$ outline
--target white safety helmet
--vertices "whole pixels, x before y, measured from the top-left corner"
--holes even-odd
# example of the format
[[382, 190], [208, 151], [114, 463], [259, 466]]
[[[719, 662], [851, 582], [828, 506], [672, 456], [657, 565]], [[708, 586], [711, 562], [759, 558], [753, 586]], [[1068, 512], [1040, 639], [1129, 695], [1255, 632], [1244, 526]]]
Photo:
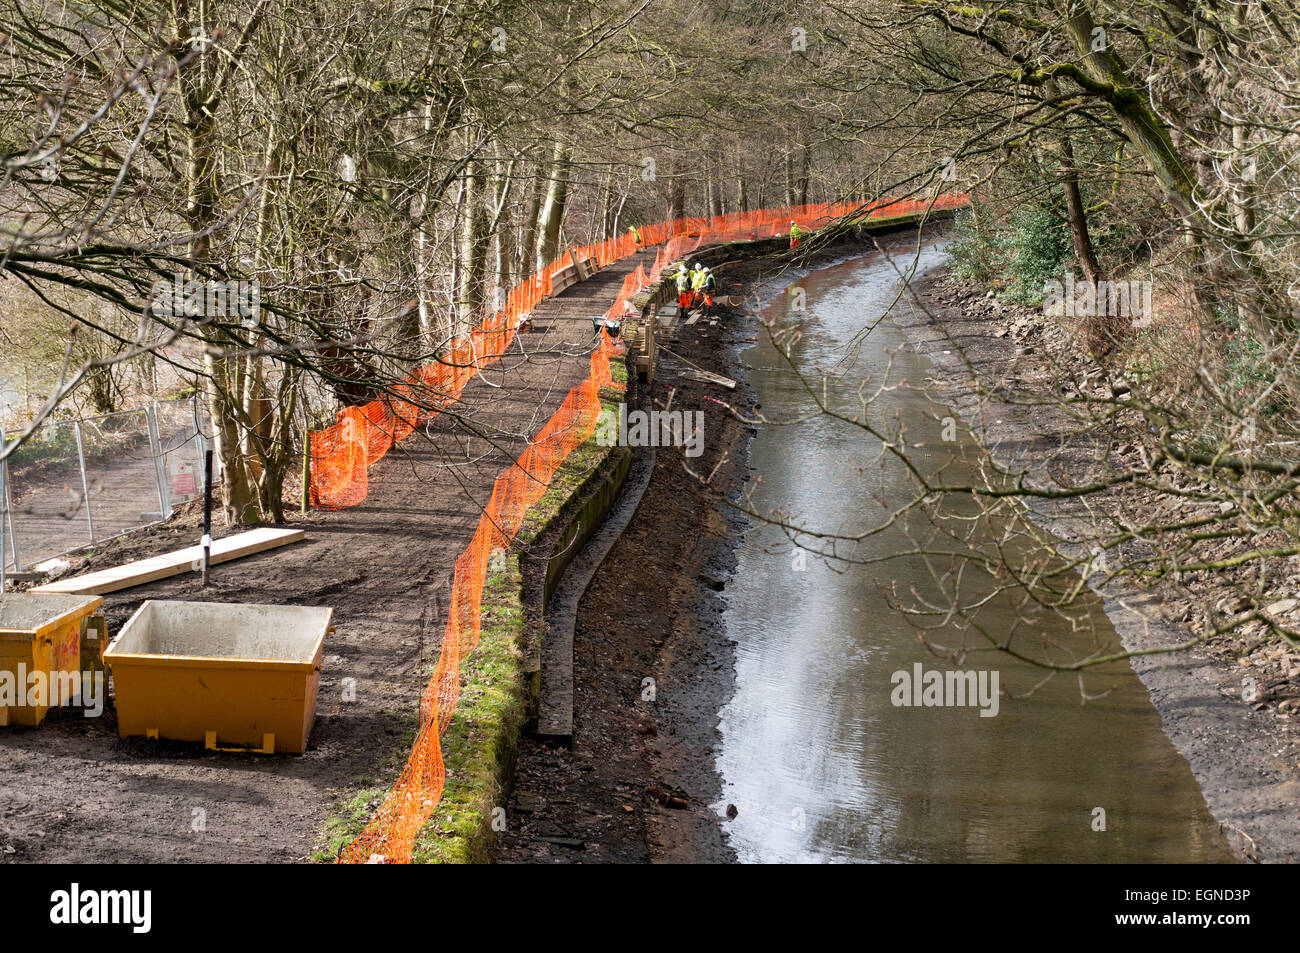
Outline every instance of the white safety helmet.
[[710, 273], [711, 269], [707, 266], [702, 269], [706, 273]]
[[698, 270], [696, 271], [702, 270], [703, 266], [700, 262], [696, 262], [693, 270]]

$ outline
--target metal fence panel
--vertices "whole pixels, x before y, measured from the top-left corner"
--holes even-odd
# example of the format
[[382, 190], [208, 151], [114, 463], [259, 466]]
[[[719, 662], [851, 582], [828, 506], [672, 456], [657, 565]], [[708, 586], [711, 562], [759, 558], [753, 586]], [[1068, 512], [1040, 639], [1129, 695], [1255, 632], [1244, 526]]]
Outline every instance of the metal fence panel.
[[[4, 592], [5, 568], [10, 565], [16, 565], [19, 560], [13, 547], [14, 537], [12, 530], [12, 512], [7, 474], [8, 470], [6, 461], [0, 458], [0, 593]], [[0, 426], [0, 451], [8, 446], [8, 438], [4, 428]]]
[[95, 540], [106, 539], [165, 518], [159, 503], [155, 459], [147, 411], [132, 411], [81, 421], [87, 489]]
[[87, 545], [90, 541], [89, 520], [77, 436], [78, 426], [72, 421], [55, 421], [42, 426], [8, 457], [11, 537], [10, 546], [15, 551], [19, 568], [41, 561], [43, 553], [56, 554]]
[[167, 501], [172, 508], [203, 494], [203, 456], [206, 445], [206, 417], [196, 402], [154, 404], [154, 411], [160, 452], [159, 457], [160, 476]]
[[7, 565], [22, 568], [168, 519], [177, 505], [202, 493], [202, 469], [196, 462], [202, 458], [206, 426], [198, 398], [157, 403], [147, 408], [76, 420], [47, 422], [4, 462], [10, 507], [3, 557]]

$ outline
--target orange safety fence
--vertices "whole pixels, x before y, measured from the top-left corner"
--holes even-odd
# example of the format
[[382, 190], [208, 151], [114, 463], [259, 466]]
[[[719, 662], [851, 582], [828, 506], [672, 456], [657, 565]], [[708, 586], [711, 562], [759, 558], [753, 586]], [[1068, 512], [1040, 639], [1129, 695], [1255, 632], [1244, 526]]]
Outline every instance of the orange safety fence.
[[[803, 228], [814, 228], [838, 220], [864, 220], [959, 207], [969, 202], [965, 195], [941, 195], [934, 201], [915, 199], [888, 200], [868, 206], [847, 202], [766, 209], [709, 217], [688, 217], [641, 227], [642, 244], [629, 232], [597, 244], [572, 248], [508, 293], [504, 308], [489, 317], [438, 362], [418, 369], [383, 397], [361, 406], [340, 409], [332, 426], [310, 434], [310, 501], [315, 508], [336, 509], [353, 506], [365, 499], [368, 490], [366, 466], [357, 466], [360, 458], [373, 466], [394, 444], [435, 413], [458, 400], [462, 391], [479, 370], [507, 352], [521, 323], [545, 297], [552, 295], [554, 274], [578, 260], [595, 260], [600, 268], [647, 248], [663, 244], [648, 276], [639, 267], [634, 279], [642, 285], [658, 280], [664, 267], [707, 242], [751, 240], [781, 233], [793, 219]], [[623, 314], [622, 295], [606, 315], [614, 320]]]
[[600, 346], [592, 353], [590, 375], [571, 390], [555, 414], [510, 468], [499, 475], [470, 544], [456, 561], [448, 618], [438, 662], [421, 699], [419, 729], [408, 761], [388, 795], [364, 831], [340, 853], [340, 863], [409, 862], [417, 833], [431, 816], [441, 796], [446, 776], [439, 742], [459, 703], [461, 662], [479, 643], [482, 594], [492, 553], [507, 550], [521, 526], [526, 512], [546, 491], [557, 470], [573, 450], [587, 440], [595, 429], [601, 408], [599, 388], [611, 385], [610, 357], [619, 350], [607, 334], [600, 333]]
[[[601, 409], [599, 390], [613, 384], [610, 361], [623, 347], [601, 331], [586, 380], [574, 386], [537, 436], [510, 467], [499, 475], [471, 542], [455, 562], [450, 608], [439, 658], [421, 699], [418, 731], [410, 756], [391, 790], [362, 833], [340, 852], [339, 863], [409, 862], [418, 831], [434, 813], [446, 781], [440, 741], [459, 703], [461, 661], [477, 646], [480, 635], [482, 595], [491, 556], [510, 547], [528, 509], [543, 496], [562, 463], [594, 432]], [[333, 505], [350, 507], [365, 497], [366, 469], [375, 451], [410, 432], [420, 414], [434, 412], [457, 398], [478, 366], [505, 353], [517, 326], [509, 321], [510, 308], [487, 321], [443, 363], [416, 371], [395, 397], [343, 410], [334, 426], [313, 435], [313, 454], [336, 465]], [[667, 243], [648, 276], [640, 265], [627, 276], [608, 314], [621, 315], [625, 302], [654, 280], [668, 263], [706, 240], [765, 228], [787, 215], [813, 223], [845, 216], [841, 206], [811, 206], [720, 216], [695, 235], [695, 223], [711, 220], [684, 219], [640, 229], [646, 244]], [[628, 234], [575, 253], [604, 263], [636, 252], [635, 238]], [[954, 204], [916, 202], [892, 203], [871, 217], [906, 214], [898, 205], [914, 210], [955, 207], [963, 198], [953, 196]], [[544, 269], [544, 283], [530, 278], [529, 287], [545, 288], [561, 265]], [[530, 290], [518, 299], [537, 304]], [[558, 261], [572, 261], [567, 253]]]

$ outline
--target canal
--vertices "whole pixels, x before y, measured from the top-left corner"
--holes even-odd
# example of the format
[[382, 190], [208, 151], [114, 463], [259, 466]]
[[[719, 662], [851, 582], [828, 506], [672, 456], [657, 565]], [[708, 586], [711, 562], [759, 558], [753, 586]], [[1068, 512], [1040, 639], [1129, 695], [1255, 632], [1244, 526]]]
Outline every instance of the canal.
[[[952, 559], [902, 555], [914, 547], [952, 553], [966, 533], [983, 534], [975, 548], [1006, 528], [979, 517], [968, 500], [953, 504], [957, 532], [940, 537], [911, 517], [840, 552], [852, 562], [826, 561], [807, 537], [792, 544], [780, 528], [755, 520], [743, 538], [724, 622], [736, 648], [736, 692], [723, 711], [717, 761], [724, 788], [718, 810], [735, 803], [739, 815], [725, 826], [731, 843], [743, 861], [970, 862], [1172, 862], [1232, 860], [1186, 762], [1168, 741], [1142, 684], [1125, 661], [1088, 674], [1083, 685], [1070, 673], [1044, 681], [1045, 671], [995, 651], [968, 651], [957, 663], [1000, 689], [996, 703], [932, 706], [900, 704], [900, 686], [918, 671], [950, 673], [955, 663], [936, 649], [984, 644], [956, 621], [930, 628], [925, 646], [897, 604], [942, 606], [952, 597]], [[761, 327], [757, 343], [741, 355], [767, 423], [759, 427], [751, 448], [753, 505], [759, 513], [782, 511], [799, 524], [848, 536], [870, 528], [911, 498], [915, 488], [901, 465], [880, 452], [881, 442], [858, 426], [817, 414], [815, 397], [890, 434], [902, 425], [917, 465], [955, 481], [978, 465], [982, 452], [949, 410], [930, 403], [919, 387], [929, 373], [926, 359], [912, 352], [888, 317], [893, 308], [909, 307], [894, 266], [908, 268], [913, 248], [899, 244], [888, 259], [877, 252], [825, 267], [773, 292], [760, 315], [777, 333], [781, 349]], [[1073, 620], [1025, 608], [1015, 592], [994, 592], [987, 576], [972, 568], [963, 576], [961, 596], [987, 633], [1023, 629], [1078, 655], [1117, 639], [1098, 603]], [[942, 264], [943, 246], [928, 245], [920, 253], [920, 271]]]

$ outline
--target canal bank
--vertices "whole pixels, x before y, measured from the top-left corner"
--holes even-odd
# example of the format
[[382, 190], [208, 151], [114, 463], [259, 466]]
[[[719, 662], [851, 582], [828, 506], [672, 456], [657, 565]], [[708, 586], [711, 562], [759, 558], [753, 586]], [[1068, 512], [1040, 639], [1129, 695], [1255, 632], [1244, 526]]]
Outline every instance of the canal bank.
[[[747, 402], [743, 393], [733, 394], [691, 378], [687, 366], [661, 355], [662, 362], [641, 408], [705, 412], [703, 454], [690, 460], [675, 448], [657, 449], [651, 480], [629, 524], [600, 565], [579, 604], [573, 639], [574, 736], [568, 745], [526, 736], [521, 739], [512, 793], [507, 806], [508, 828], [498, 838], [495, 860], [506, 863], [562, 862], [726, 862], [733, 859], [711, 805], [720, 790], [712, 759], [719, 702], [731, 693], [732, 649], [719, 620], [724, 587], [734, 561], [732, 539], [738, 524], [683, 468], [683, 462], [718, 472], [718, 478], [738, 486], [744, 482], [747, 428], [712, 401]], [[730, 375], [744, 317], [738, 309], [725, 309], [717, 325], [697, 321], [672, 345], [701, 367]]]

